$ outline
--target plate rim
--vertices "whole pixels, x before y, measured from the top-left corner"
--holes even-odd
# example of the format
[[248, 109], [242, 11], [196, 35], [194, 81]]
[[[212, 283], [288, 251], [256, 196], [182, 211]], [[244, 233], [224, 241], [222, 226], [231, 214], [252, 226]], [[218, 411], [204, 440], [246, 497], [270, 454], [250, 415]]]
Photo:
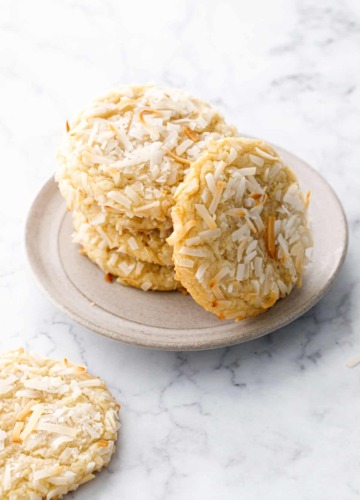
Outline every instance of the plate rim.
[[[222, 339], [222, 337], [212, 338], [207, 341], [201, 340], [197, 342], [193, 339], [191, 341], [185, 338], [156, 340], [156, 344], [151, 340], [151, 336], [140, 339], [131, 337], [129, 333], [120, 333], [100, 325], [85, 317], [61, 302], [52, 292], [51, 286], [42, 278], [33, 250], [32, 222], [44, 196], [52, 187], [57, 187], [54, 176], [50, 177], [40, 189], [32, 203], [26, 218], [25, 229], [25, 247], [28, 260], [33, 275], [40, 288], [51, 303], [63, 312], [71, 319], [91, 331], [114, 340], [136, 346], [158, 350], [179, 351], [189, 351], [213, 349], [234, 345], [257, 339], [286, 326], [297, 319], [309, 310], [326, 295], [339, 273], [344, 263], [347, 254], [349, 239], [348, 223], [344, 209], [340, 200], [334, 189], [322, 175], [309, 164], [294, 154], [279, 146], [273, 146], [279, 150], [295, 158], [311, 170], [327, 188], [336, 203], [343, 224], [344, 236], [341, 247], [341, 252], [336, 267], [324, 286], [314, 295], [310, 296], [294, 314], [285, 314], [273, 327], [260, 329], [255, 335], [250, 333], [240, 338], [236, 333], [236, 323], [234, 323], [234, 332], [231, 338]], [[143, 331], [150, 327], [144, 325]], [[139, 332], [139, 327], [132, 330]], [[168, 329], [169, 332], [176, 331], [172, 329]], [[131, 320], [126, 320], [131, 324]]]

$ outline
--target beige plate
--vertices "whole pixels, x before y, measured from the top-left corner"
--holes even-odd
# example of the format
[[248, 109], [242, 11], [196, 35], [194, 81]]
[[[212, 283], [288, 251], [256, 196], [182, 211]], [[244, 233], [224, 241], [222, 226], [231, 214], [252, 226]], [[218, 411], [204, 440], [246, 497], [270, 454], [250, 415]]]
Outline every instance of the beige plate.
[[294, 290], [290, 296], [280, 301], [268, 312], [258, 317], [237, 323], [219, 320], [196, 304], [190, 296], [184, 296], [176, 292], [144, 292], [115, 283], [111, 284], [104, 281], [102, 272], [86, 258], [78, 254], [78, 247], [71, 242], [71, 215], [65, 212], [65, 205], [52, 178], [39, 193], [29, 213], [26, 230], [26, 244], [29, 260], [37, 279], [50, 300], [74, 320], [91, 330], [120, 341], [140, 346], [171, 350], [193, 350], [213, 348], [244, 342], [267, 334], [289, 323], [304, 313], [320, 300], [334, 280], [345, 258], [348, 237], [346, 220], [340, 203], [333, 191], [324, 179], [306, 163], [289, 153], [276, 147], [283, 157], [295, 170], [304, 191], [311, 190], [312, 196], [310, 214], [314, 236], [313, 264], [306, 271], [303, 288]]

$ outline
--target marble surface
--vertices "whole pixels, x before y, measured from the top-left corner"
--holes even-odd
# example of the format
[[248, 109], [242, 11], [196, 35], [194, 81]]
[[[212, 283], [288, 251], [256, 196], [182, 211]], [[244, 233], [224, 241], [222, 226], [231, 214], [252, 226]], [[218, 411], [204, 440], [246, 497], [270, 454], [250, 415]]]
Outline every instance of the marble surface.
[[[0, 193], [0, 258], [1, 350], [23, 346], [45, 355], [67, 357], [86, 363], [91, 371], [103, 377], [122, 405], [122, 426], [117, 454], [108, 469], [68, 498], [105, 500], [119, 498], [126, 500], [234, 499], [351, 500], [360, 497], [359, 452], [360, 366], [350, 369], [345, 362], [360, 354], [360, 216], [359, 211], [360, 13], [358, 0], [291, 0], [160, 1], [73, 0], [53, 1], [3, 0], [0, 4], [0, 146], [2, 154]], [[306, 315], [281, 331], [247, 344], [214, 351], [190, 353], [154, 352], [116, 343], [82, 329], [53, 307], [39, 290], [29, 270], [24, 250], [23, 233], [27, 211], [37, 191], [54, 171], [56, 145], [70, 114], [93, 96], [118, 83], [151, 82], [182, 87], [215, 103], [241, 131], [273, 141], [301, 156], [326, 177], [343, 202], [351, 231], [349, 254], [342, 271], [328, 295]]]

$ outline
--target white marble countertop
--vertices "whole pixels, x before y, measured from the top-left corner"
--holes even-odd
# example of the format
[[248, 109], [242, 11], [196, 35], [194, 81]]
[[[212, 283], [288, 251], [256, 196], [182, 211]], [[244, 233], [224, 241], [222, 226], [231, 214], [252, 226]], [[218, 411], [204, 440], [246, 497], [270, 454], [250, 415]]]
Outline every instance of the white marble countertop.
[[[232, 499], [352, 500], [360, 497], [359, 450], [360, 366], [350, 369], [345, 362], [360, 354], [360, 210], [359, 124], [360, 102], [360, 13], [358, 0], [233, 0], [194, 2], [190, 0], [162, 1], [71, 0], [55, 1], [2, 0], [0, 7], [0, 144], [2, 155], [0, 194], [0, 255], [1, 351], [20, 346], [54, 357], [65, 356], [86, 363], [91, 371], [102, 377], [122, 404], [119, 448], [109, 468], [69, 497], [78, 499], [167, 500]], [[28, 268], [23, 243], [24, 223], [28, 209], [37, 191], [53, 172], [55, 148], [69, 115], [92, 97], [118, 83], [151, 82], [182, 87], [216, 104], [241, 131], [273, 141], [303, 157], [327, 178], [343, 202], [351, 230], [349, 255], [342, 271], [328, 295], [306, 315], [280, 331], [254, 342], [226, 349], [192, 353], [154, 352], [116, 343], [84, 330], [51, 305], [39, 290]]]

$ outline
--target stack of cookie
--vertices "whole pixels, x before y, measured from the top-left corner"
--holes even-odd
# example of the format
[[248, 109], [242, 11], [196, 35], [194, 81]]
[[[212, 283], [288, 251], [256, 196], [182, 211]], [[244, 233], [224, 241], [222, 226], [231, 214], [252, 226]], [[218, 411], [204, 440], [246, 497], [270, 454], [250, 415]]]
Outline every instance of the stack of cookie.
[[238, 320], [256, 315], [268, 309], [280, 298], [289, 294], [295, 285], [300, 286], [312, 243], [307, 216], [308, 195], [303, 197], [295, 175], [285, 164], [274, 149], [262, 141], [236, 137], [236, 131], [211, 106], [176, 89], [160, 89], [153, 86], [119, 88], [95, 101], [76, 116], [67, 129], [66, 139], [59, 153], [60, 167], [56, 177], [69, 209], [74, 209], [74, 241], [80, 244], [83, 252], [108, 275], [116, 276], [121, 283], [148, 290], [172, 290], [185, 288], [199, 304], [219, 317]]
[[82, 245], [82, 251], [108, 275], [116, 276], [120, 282], [146, 290], [173, 290], [183, 287], [175, 278], [172, 250], [166, 241], [172, 231], [171, 209], [174, 203], [174, 192], [183, 180], [190, 166], [209, 145], [211, 141], [236, 134], [235, 128], [226, 124], [223, 118], [208, 104], [176, 89], [162, 89], [150, 85], [117, 88], [103, 97], [95, 100], [78, 114], [67, 126], [66, 137], [58, 153], [59, 165], [56, 177], [61, 192], [73, 214], [74, 226], [74, 241]]

